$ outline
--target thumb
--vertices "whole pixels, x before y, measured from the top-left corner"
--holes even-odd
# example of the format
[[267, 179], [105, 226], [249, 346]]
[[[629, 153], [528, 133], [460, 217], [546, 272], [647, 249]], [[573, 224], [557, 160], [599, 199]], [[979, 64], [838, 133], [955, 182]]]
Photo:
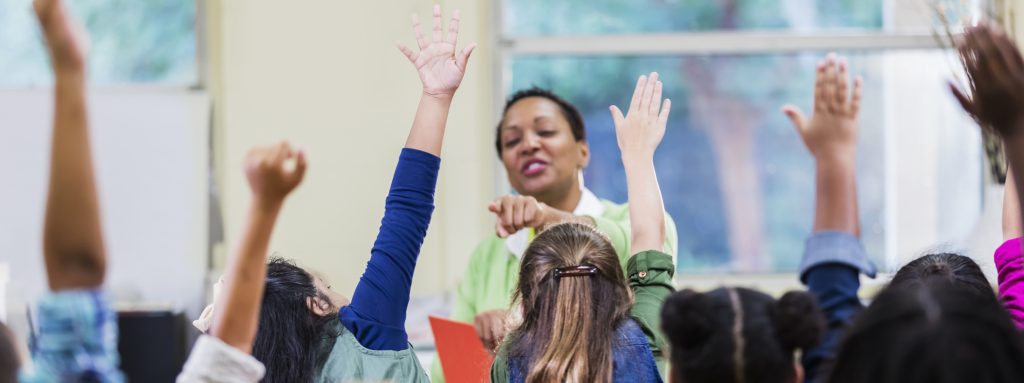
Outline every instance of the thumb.
[[624, 117], [621, 111], [617, 106], [613, 105], [611, 107], [610, 105], [610, 110], [613, 120], [614, 123], [616, 127], [620, 126], [623, 122], [624, 121]]
[[800, 109], [792, 105], [787, 105], [782, 107], [782, 111], [791, 121], [794, 126], [801, 135], [803, 134], [804, 128], [806, 125], [806, 118]]

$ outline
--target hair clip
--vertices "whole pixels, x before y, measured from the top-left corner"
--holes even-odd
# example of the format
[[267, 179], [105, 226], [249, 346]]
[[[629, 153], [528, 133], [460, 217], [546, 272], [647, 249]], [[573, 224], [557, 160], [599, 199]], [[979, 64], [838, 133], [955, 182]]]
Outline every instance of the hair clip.
[[576, 266], [561, 267], [556, 268], [554, 274], [555, 278], [568, 277], [582, 277], [591, 276], [597, 274], [597, 268], [592, 265], [580, 265]]

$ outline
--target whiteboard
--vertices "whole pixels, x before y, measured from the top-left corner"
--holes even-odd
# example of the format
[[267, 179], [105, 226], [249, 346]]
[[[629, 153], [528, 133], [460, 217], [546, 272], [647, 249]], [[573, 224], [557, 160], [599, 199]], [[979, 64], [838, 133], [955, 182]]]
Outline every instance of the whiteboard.
[[[89, 96], [92, 142], [109, 264], [105, 288], [120, 302], [169, 305], [195, 316], [204, 300], [204, 280], [208, 256], [210, 100], [204, 92], [181, 89], [95, 89]], [[43, 216], [47, 185], [53, 101], [51, 89], [26, 89], [0, 91], [0, 264], [9, 264], [9, 283], [6, 289], [6, 312], [13, 328], [24, 335], [25, 307], [47, 290], [41, 252]]]

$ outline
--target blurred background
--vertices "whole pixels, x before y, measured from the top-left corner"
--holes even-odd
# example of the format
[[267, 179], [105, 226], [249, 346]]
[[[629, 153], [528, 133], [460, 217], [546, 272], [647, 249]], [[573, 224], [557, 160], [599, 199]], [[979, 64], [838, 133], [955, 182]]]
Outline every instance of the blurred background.
[[[624, 203], [627, 189], [607, 105], [626, 105], [637, 75], [658, 70], [676, 106], [656, 161], [667, 207], [678, 227], [679, 286], [712, 287], [724, 281], [776, 291], [800, 287], [794, 273], [812, 222], [814, 164], [779, 107], [787, 103], [810, 109], [815, 62], [830, 50], [849, 57], [852, 71], [865, 77], [858, 179], [863, 237], [868, 250], [882, 270], [889, 271], [929, 250], [965, 251], [992, 274], [991, 254], [1000, 241], [1000, 167], [989, 165], [981, 135], [948, 92], [946, 82], [959, 77], [959, 64], [946, 36], [985, 17], [1001, 20], [1012, 33], [1024, 32], [1017, 17], [1024, 0], [444, 0], [444, 10], [462, 9], [460, 43], [480, 43], [452, 107], [434, 216], [416, 273], [408, 326], [418, 347], [429, 352], [431, 342], [425, 314], [444, 314], [474, 246], [494, 230], [487, 202], [511, 190], [493, 149], [494, 131], [506, 95], [533, 85], [550, 88], [579, 107], [586, 121], [593, 160], [585, 172], [586, 185], [601, 197]], [[393, 45], [396, 40], [413, 45], [409, 14], [429, 15], [433, 1], [406, 0], [378, 2], [230, 0], [68, 0], [91, 34], [90, 70], [93, 134], [110, 262], [108, 285], [125, 312], [169, 312], [193, 319], [210, 300], [210, 284], [218, 278], [241, 224], [249, 196], [240, 160], [249, 147], [286, 138], [307, 148], [312, 165], [304, 183], [288, 202], [271, 243], [272, 251], [324, 274], [339, 291], [350, 294], [363, 270], [383, 212], [384, 196], [415, 110], [420, 85], [415, 71]], [[29, 0], [1, 0], [0, 5], [0, 238], [0, 318], [27, 334], [26, 306], [46, 290], [40, 248], [52, 104], [48, 63]]]

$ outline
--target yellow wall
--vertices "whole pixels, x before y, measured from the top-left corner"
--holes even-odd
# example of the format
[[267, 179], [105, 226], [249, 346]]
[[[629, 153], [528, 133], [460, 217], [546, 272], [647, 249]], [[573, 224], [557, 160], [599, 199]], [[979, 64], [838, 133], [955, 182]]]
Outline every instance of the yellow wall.
[[[412, 121], [421, 88], [415, 69], [393, 45], [396, 40], [415, 47], [408, 19], [413, 12], [419, 13], [429, 29], [431, 1], [326, 1], [214, 0], [207, 4], [210, 89], [216, 100], [215, 153], [226, 224], [227, 244], [233, 247], [250, 197], [240, 164], [249, 147], [286, 138], [307, 148], [311, 164], [304, 183], [288, 201], [272, 240], [271, 249], [325, 274], [339, 292], [350, 294], [364, 268], [383, 213], [384, 200], [396, 160]], [[458, 8], [462, 11], [460, 43], [479, 42], [464, 81], [454, 101], [447, 132], [434, 215], [414, 281], [414, 294], [436, 293], [453, 286], [462, 273], [474, 244], [494, 229], [484, 206], [494, 195], [491, 67], [490, 8], [486, 1], [457, 0], [443, 3], [446, 12]], [[218, 266], [224, 263], [223, 250], [217, 257]]]

